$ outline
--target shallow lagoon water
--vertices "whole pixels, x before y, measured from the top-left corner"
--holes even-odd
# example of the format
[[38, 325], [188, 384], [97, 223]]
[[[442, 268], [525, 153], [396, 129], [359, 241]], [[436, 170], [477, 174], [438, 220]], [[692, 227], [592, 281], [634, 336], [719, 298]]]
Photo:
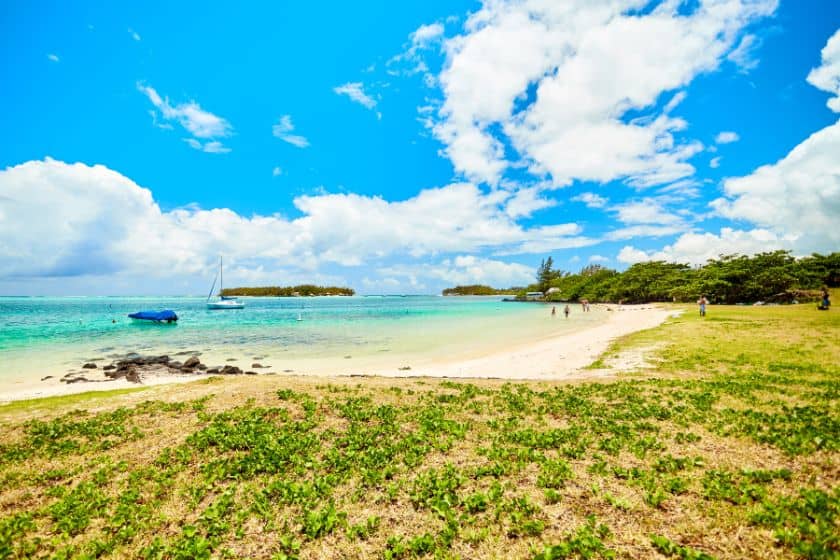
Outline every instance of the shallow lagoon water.
[[[581, 313], [576, 305], [570, 319], [563, 319], [560, 306], [557, 317], [550, 317], [550, 306], [501, 302], [502, 298], [474, 297], [396, 296], [356, 296], [300, 298], [243, 298], [247, 306], [241, 310], [208, 310], [201, 297], [0, 297], [0, 382], [9, 382], [40, 375], [62, 373], [93, 359], [105, 363], [127, 353], [183, 355], [200, 352], [205, 363], [222, 364], [231, 357], [247, 369], [251, 361], [269, 362], [277, 372], [305, 364], [350, 364], [358, 367], [388, 362], [409, 364], [416, 361], [465, 358], [600, 322], [605, 318], [602, 312]], [[129, 319], [126, 314], [143, 310], [175, 309], [180, 319], [176, 325], [150, 324]]]

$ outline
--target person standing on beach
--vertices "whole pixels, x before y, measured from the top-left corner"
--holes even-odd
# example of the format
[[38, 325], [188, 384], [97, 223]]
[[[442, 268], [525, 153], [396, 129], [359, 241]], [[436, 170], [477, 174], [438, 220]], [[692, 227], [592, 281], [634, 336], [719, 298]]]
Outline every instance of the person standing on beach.
[[699, 306], [700, 314], [701, 317], [705, 317], [706, 313], [706, 305], [708, 304], [708, 300], [706, 299], [705, 295], [701, 295], [701, 297], [697, 302]]
[[822, 292], [821, 297], [821, 302], [817, 309], [821, 310], [828, 310], [831, 304], [829, 292], [827, 287], [823, 287], [821, 291]]
[[552, 317], [556, 316], [556, 306], [553, 306], [552, 308], [551, 315]]
[[564, 313], [566, 318], [568, 318], [570, 313], [570, 308], [568, 304], [567, 304], [564, 309]]

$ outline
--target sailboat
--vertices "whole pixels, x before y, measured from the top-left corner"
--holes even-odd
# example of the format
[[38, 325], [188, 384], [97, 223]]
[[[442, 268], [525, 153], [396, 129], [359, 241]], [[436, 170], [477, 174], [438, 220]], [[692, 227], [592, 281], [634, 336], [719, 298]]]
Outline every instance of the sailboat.
[[[233, 296], [223, 296], [221, 295], [223, 288], [223, 263], [221, 255], [219, 273], [214, 281], [207, 299], [206, 305], [208, 309], [212, 310], [233, 309], [244, 309], [244, 303], [240, 302]], [[216, 279], [219, 279], [219, 295], [217, 300], [211, 301], [215, 287]]]

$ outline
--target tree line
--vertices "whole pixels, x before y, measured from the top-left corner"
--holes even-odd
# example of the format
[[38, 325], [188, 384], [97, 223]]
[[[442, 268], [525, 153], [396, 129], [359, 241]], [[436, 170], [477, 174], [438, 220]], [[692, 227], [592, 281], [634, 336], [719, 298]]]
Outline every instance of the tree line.
[[548, 292], [552, 288], [557, 288], [545, 297], [550, 300], [575, 301], [586, 299], [592, 301], [637, 303], [659, 301], [692, 302], [704, 294], [710, 302], [725, 304], [764, 302], [807, 301], [818, 298], [820, 287], [840, 287], [840, 253], [836, 252], [827, 255], [815, 254], [797, 259], [790, 252], [781, 250], [748, 256], [735, 254], [711, 259], [704, 265], [695, 267], [684, 264], [655, 261], [634, 264], [622, 272], [594, 264], [585, 267], [576, 274], [555, 269], [551, 256], [542, 261], [536, 275], [537, 282], [520, 291], [522, 297], [526, 291]]
[[261, 287], [248, 287], [226, 288], [221, 291], [221, 295], [226, 296], [251, 296], [274, 297], [293, 297], [337, 295], [346, 296], [351, 296], [356, 293], [352, 288], [329, 286], [320, 286], [308, 284], [284, 287], [277, 286]]
[[451, 288], [447, 288], [442, 291], [442, 295], [447, 296], [489, 295], [515, 295], [522, 289], [520, 288], [497, 289], [490, 286], [478, 284], [474, 284], [472, 285], [461, 285]]

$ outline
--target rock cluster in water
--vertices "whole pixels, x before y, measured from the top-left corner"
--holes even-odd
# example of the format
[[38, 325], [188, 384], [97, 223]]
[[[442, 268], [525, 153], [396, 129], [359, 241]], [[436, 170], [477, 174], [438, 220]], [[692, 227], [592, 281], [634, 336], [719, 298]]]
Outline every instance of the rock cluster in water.
[[[191, 356], [183, 362], [172, 360], [168, 355], [152, 356], [142, 356], [135, 354], [130, 354], [109, 364], [102, 367], [102, 372], [107, 379], [98, 380], [85, 378], [78, 373], [72, 372], [64, 376], [61, 381], [69, 384], [80, 382], [105, 381], [124, 379], [133, 383], [141, 383], [143, 374], [181, 374], [256, 375], [256, 371], [243, 371], [240, 367], [229, 365], [209, 367], [201, 362], [197, 356]], [[94, 370], [99, 368], [94, 362], [88, 362], [81, 367], [85, 370]], [[257, 367], [269, 367], [258, 364], [253, 364]]]

